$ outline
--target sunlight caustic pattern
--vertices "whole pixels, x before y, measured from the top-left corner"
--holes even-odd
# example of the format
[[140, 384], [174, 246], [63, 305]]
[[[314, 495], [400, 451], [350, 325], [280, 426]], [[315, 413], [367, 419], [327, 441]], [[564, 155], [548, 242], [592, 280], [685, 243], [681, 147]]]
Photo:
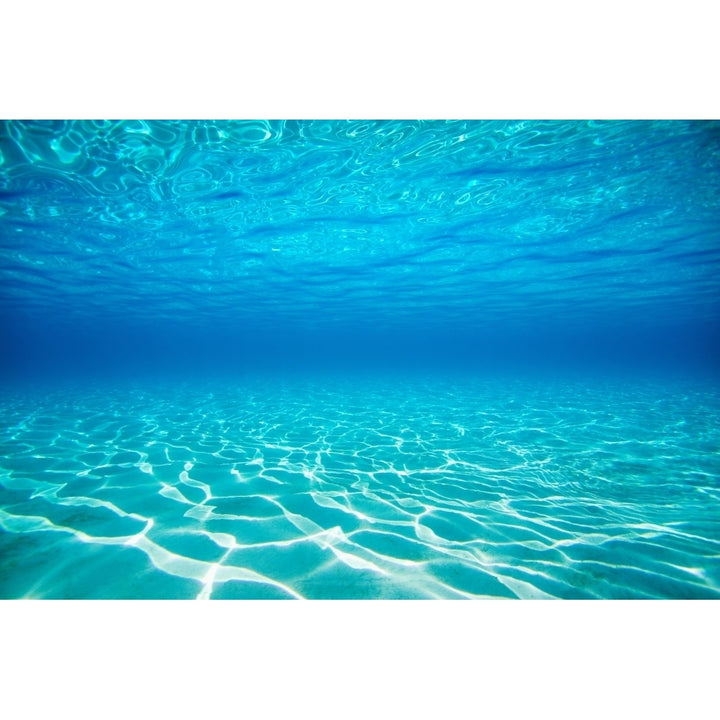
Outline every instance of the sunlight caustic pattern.
[[650, 382], [631, 385], [438, 380], [410, 382], [347, 379], [330, 382], [259, 380], [232, 383], [143, 385], [78, 390], [55, 388], [50, 392], [4, 391], [0, 443], [0, 596], [33, 598], [451, 598], [474, 597], [537, 598], [720, 598], [720, 396], [684, 383], [660, 387]]

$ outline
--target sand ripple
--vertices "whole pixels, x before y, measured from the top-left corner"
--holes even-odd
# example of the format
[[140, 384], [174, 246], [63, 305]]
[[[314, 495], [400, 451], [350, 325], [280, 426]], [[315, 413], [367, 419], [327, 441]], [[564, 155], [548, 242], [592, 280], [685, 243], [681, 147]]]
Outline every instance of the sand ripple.
[[720, 598], [720, 396], [714, 389], [677, 384], [566, 383], [364, 380], [271, 383], [255, 379], [223, 385], [64, 389], [45, 394], [4, 392], [0, 416], [0, 597], [366, 598], [551, 597], [572, 598]]

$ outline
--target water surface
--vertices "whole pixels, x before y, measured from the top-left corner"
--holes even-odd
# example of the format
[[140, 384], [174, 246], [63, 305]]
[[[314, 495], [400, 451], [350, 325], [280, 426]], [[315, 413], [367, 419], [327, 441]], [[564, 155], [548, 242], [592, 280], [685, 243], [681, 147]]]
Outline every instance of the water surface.
[[716, 598], [720, 593], [720, 123], [676, 121], [12, 121], [0, 121], [0, 596], [63, 598]]

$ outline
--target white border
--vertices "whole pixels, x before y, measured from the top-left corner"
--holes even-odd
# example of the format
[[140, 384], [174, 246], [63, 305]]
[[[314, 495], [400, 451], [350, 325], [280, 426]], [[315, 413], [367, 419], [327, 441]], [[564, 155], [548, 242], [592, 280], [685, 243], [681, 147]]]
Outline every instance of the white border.
[[258, 118], [720, 118], [720, 96], [714, 90], [719, 62], [715, 15], [710, 2], [687, 0], [683, 3], [606, 0], [601, 4], [562, 0], [540, 2], [484, 3], [450, 0], [440, 3], [409, 3], [390, 0], [236, 3], [207, 0], [201, 4], [132, 0], [102, 5], [75, 0], [62, 3], [32, 0], [4, 7], [0, 65], [3, 69], [0, 118]]
[[517, 717], [538, 714], [555, 718], [660, 717], [705, 717], [715, 702], [715, 650], [720, 643], [719, 605], [712, 601], [402, 601], [230, 602], [6, 601], [0, 604], [3, 629], [0, 675], [3, 679], [3, 706], [12, 718], [71, 717], [285, 717], [289, 714], [324, 718], [411, 717]]

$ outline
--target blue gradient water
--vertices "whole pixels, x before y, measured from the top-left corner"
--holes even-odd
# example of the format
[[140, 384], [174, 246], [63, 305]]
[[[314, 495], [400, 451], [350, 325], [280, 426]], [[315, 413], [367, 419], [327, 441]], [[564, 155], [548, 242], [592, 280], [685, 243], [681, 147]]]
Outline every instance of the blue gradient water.
[[4, 121], [0, 134], [0, 597], [156, 598], [720, 597], [720, 122], [482, 122], [472, 121], [174, 122]]

